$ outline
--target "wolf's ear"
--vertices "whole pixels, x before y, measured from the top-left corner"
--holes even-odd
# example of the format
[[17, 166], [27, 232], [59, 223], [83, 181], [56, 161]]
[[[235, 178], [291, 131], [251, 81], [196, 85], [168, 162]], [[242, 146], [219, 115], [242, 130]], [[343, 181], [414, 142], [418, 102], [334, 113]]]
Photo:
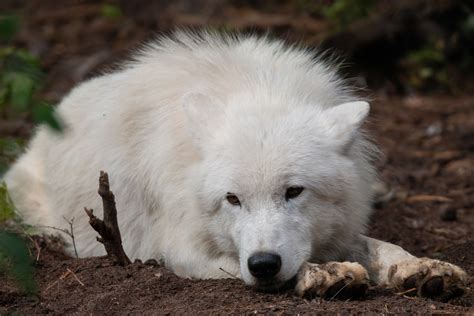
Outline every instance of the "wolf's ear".
[[364, 101], [356, 101], [341, 104], [337, 106], [328, 109], [324, 111], [329, 124], [329, 131], [330, 135], [335, 142], [345, 150], [352, 144], [361, 126], [368, 115], [370, 107], [368, 103]]
[[198, 92], [191, 92], [184, 95], [181, 100], [183, 108], [188, 120], [188, 126], [189, 130], [192, 134], [197, 142], [200, 143], [201, 139], [207, 136], [209, 136], [213, 129], [213, 123], [217, 115], [223, 111], [223, 107], [218, 101], [204, 93]]

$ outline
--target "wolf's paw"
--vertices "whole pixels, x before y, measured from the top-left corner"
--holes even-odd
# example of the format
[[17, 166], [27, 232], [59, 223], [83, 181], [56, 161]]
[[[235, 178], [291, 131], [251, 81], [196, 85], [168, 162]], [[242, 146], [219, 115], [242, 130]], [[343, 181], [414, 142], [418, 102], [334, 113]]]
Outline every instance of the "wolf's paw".
[[401, 262], [390, 267], [388, 277], [389, 285], [398, 291], [402, 291], [409, 294], [446, 300], [463, 294], [467, 277], [466, 272], [457, 266], [449, 263], [433, 259], [425, 258], [413, 258]]
[[340, 298], [351, 298], [364, 296], [369, 286], [369, 277], [365, 268], [360, 264], [353, 262], [330, 262], [325, 264], [319, 264], [305, 263], [299, 272], [297, 278], [297, 284], [295, 288], [296, 294], [301, 297], [306, 297], [313, 298], [316, 296], [324, 297], [330, 299], [335, 297]]

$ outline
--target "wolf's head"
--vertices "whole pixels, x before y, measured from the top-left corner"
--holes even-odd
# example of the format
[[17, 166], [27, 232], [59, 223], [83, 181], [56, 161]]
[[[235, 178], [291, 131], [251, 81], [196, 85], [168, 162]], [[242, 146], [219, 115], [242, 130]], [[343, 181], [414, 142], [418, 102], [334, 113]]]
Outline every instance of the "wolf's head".
[[207, 217], [207, 230], [220, 254], [235, 256], [239, 260], [242, 278], [248, 284], [263, 288], [277, 288], [294, 277], [305, 260], [335, 260], [354, 235], [363, 232], [369, 211], [370, 197], [369, 183], [372, 176], [370, 164], [364, 151], [368, 147], [359, 130], [369, 111], [369, 105], [365, 102], [352, 102], [326, 108], [317, 104], [307, 104], [276, 97], [261, 99], [255, 96], [241, 94], [223, 102], [201, 94], [190, 94], [184, 98], [185, 108], [196, 143], [200, 150], [203, 158], [200, 171], [201, 184], [197, 193], [198, 200]]

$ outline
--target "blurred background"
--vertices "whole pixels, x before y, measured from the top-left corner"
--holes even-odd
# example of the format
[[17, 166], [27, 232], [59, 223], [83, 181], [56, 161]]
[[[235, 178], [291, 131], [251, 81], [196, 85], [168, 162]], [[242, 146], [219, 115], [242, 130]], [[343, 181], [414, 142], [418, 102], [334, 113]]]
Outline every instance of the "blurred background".
[[35, 61], [39, 69], [48, 75], [42, 81], [43, 96], [50, 101], [57, 101], [77, 82], [93, 75], [99, 70], [129, 55], [131, 50], [158, 33], [168, 32], [178, 27], [210, 27], [226, 31], [266, 33], [292, 43], [296, 42], [330, 51], [346, 61], [345, 76], [356, 77], [356, 84], [375, 89], [383, 89], [388, 93], [408, 93], [438, 91], [458, 93], [472, 87], [472, 72], [474, 61], [472, 50], [474, 42], [474, 1], [426, 0], [393, 1], [385, 0], [267, 0], [118, 0], [114, 1], [44, 0], [1, 0], [0, 5], [1, 68], [3, 73], [13, 50], [13, 54], [29, 63]]
[[[443, 93], [456, 94], [472, 91], [474, 58], [474, 1], [426, 0], [393, 1], [385, 0], [267, 0], [117, 0], [113, 1], [85, 0], [1, 0], [0, 5], [0, 113], [3, 120], [14, 116], [7, 107], [15, 107], [22, 112], [26, 111], [30, 119], [55, 124], [49, 115], [46, 104], [56, 103], [76, 83], [95, 75], [131, 54], [135, 48], [158, 33], [169, 32], [178, 27], [194, 28], [210, 27], [225, 31], [266, 33], [293, 43], [300, 43], [329, 52], [345, 61], [343, 75], [352, 80], [354, 85], [387, 94]], [[14, 122], [1, 122], [0, 135], [15, 129]], [[30, 129], [26, 128], [15, 133], [27, 134]]]

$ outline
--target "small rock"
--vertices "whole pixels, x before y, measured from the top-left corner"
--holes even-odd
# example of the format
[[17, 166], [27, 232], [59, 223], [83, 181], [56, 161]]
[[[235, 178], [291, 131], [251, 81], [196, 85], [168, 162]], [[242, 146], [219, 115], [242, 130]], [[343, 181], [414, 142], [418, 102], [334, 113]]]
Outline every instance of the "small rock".
[[436, 136], [440, 135], [442, 133], [443, 129], [441, 122], [435, 122], [428, 126], [425, 131], [425, 135], [429, 137]]
[[135, 259], [134, 262], [136, 264], [142, 264], [142, 261], [139, 259]]

